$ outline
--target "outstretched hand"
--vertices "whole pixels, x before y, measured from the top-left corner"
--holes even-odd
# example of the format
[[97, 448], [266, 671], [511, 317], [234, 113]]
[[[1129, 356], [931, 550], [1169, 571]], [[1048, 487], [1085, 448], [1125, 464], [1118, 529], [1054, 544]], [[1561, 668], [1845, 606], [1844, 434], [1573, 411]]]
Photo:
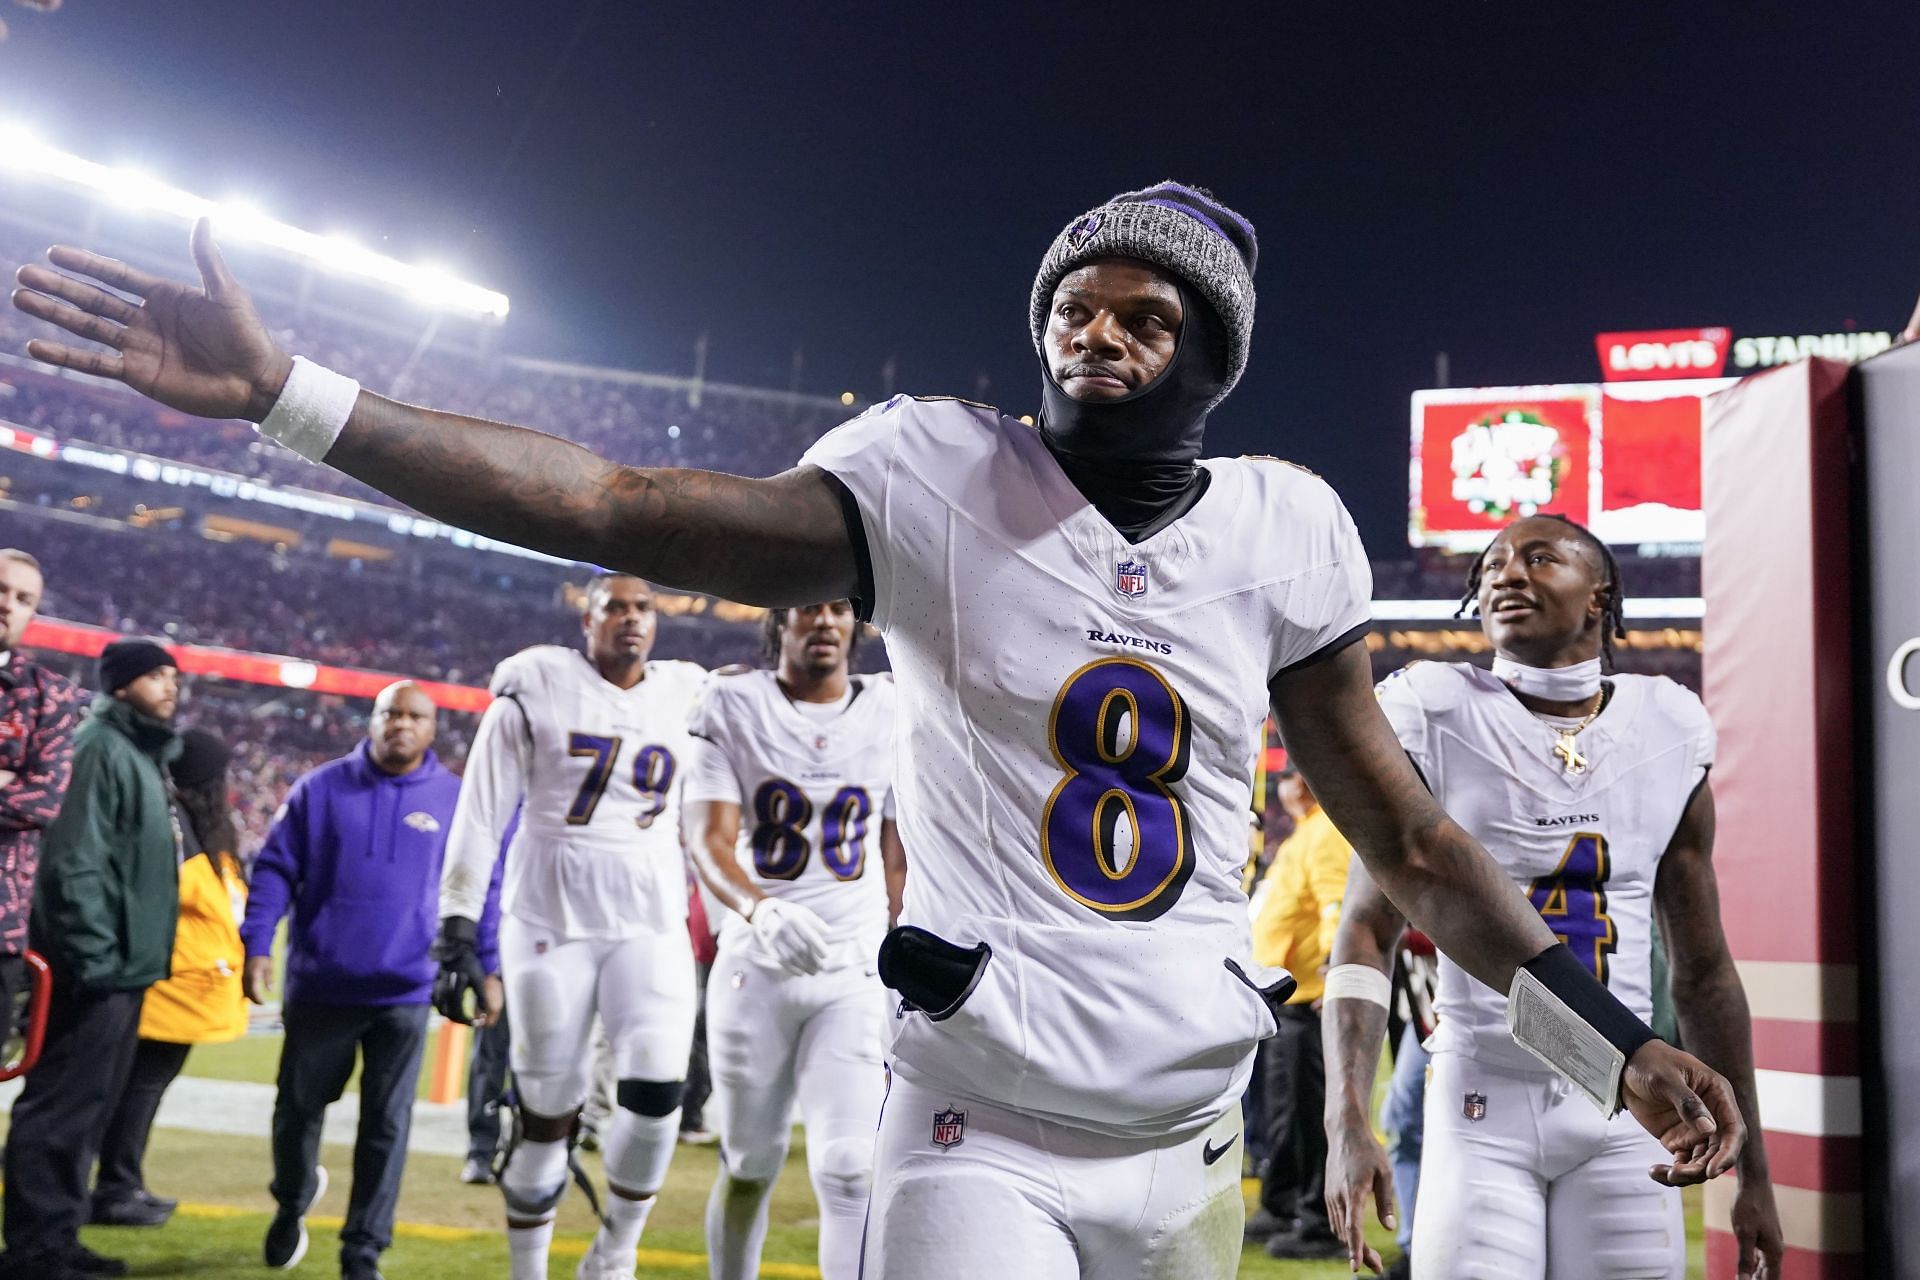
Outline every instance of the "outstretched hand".
[[[151, 275], [121, 262], [70, 246], [54, 246], [47, 256], [60, 272], [36, 265], [22, 266], [15, 276], [22, 287], [12, 294], [14, 307], [107, 350], [36, 339], [28, 342], [28, 355], [47, 363], [121, 382], [174, 409], [201, 417], [262, 419], [271, 408], [292, 366], [291, 358], [276, 346], [246, 293], [233, 278], [213, 242], [209, 221], [202, 217], [193, 227], [190, 246], [201, 276], [201, 288]], [[135, 303], [89, 281], [135, 296]]]
[[1675, 1158], [1672, 1163], [1653, 1165], [1649, 1176], [1663, 1185], [1680, 1187], [1703, 1182], [1732, 1169], [1746, 1140], [1746, 1129], [1728, 1082], [1698, 1059], [1662, 1041], [1652, 1040], [1643, 1045], [1627, 1064], [1622, 1083], [1623, 1101], [1636, 1120]]

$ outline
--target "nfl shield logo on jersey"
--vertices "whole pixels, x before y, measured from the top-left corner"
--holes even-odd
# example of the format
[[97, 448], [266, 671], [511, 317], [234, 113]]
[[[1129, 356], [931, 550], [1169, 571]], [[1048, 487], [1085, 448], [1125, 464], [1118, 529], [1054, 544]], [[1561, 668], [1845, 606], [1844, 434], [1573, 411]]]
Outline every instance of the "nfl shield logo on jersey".
[[1116, 564], [1115, 587], [1122, 596], [1132, 599], [1143, 597], [1148, 591], [1148, 568], [1143, 562], [1127, 559]]
[[1463, 1114], [1468, 1121], [1479, 1122], [1485, 1118], [1487, 1111], [1487, 1099], [1485, 1094], [1469, 1092], [1464, 1095], [1463, 1108]]
[[966, 1120], [966, 1112], [950, 1109], [937, 1111], [933, 1114], [932, 1137], [933, 1144], [945, 1150], [960, 1144], [964, 1139], [964, 1131]]

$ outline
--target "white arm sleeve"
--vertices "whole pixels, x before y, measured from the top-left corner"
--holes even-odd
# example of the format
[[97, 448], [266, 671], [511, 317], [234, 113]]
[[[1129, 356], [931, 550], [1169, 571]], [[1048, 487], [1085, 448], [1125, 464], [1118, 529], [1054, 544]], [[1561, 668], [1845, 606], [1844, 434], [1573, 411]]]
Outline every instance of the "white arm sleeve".
[[895, 564], [897, 536], [892, 526], [892, 490], [900, 429], [910, 398], [899, 396], [832, 430], [815, 443], [803, 455], [801, 464], [816, 466], [836, 477], [852, 496], [860, 513], [871, 569], [873, 600], [865, 602], [868, 607], [867, 619], [884, 632], [890, 621], [899, 566]]
[[1332, 490], [1316, 479], [1310, 486], [1298, 486], [1294, 492], [1299, 512], [1298, 553], [1310, 557], [1314, 566], [1294, 579], [1286, 596], [1282, 625], [1274, 630], [1273, 675], [1343, 647], [1370, 625], [1372, 582], [1370, 563], [1353, 520]]
[[1419, 696], [1415, 678], [1406, 667], [1390, 674], [1375, 687], [1379, 703], [1401, 744], [1430, 787], [1438, 785], [1435, 766], [1430, 754], [1427, 712]]
[[459, 916], [478, 921], [483, 911], [495, 862], [500, 855], [503, 835], [525, 792], [532, 744], [531, 726], [522, 705], [514, 697], [498, 697], [481, 719], [469, 756], [449, 838], [440, 896], [440, 917]]
[[744, 806], [742, 786], [724, 750], [714, 742], [701, 737], [694, 737], [690, 739], [684, 775], [682, 803], [725, 802]]

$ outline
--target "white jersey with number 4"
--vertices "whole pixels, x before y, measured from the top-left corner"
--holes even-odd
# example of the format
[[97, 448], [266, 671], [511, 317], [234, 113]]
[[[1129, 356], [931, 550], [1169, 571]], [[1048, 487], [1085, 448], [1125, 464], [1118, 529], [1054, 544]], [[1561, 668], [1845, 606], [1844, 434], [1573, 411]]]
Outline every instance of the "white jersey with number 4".
[[524, 814], [507, 856], [501, 895], [502, 913], [553, 931], [560, 939], [621, 938], [676, 927], [687, 915], [686, 867], [680, 843], [677, 782], [688, 748], [687, 716], [706, 671], [684, 661], [649, 661], [644, 679], [625, 691], [604, 678], [582, 651], [556, 646], [534, 646], [500, 662], [489, 685], [495, 700], [484, 716], [471, 749], [450, 837], [441, 911], [478, 919], [505, 828], [518, 805]]
[[872, 618], [885, 631], [902, 702], [898, 816], [908, 860], [905, 919], [965, 948], [985, 943], [992, 953], [960, 1008], [939, 1022], [915, 1012], [895, 1021], [894, 1069], [930, 1087], [1105, 1133], [1155, 1135], [1200, 1129], [1229, 1107], [1245, 1085], [1255, 1043], [1274, 1027], [1263, 1000], [1241, 975], [1249, 966], [1249, 926], [1240, 881], [1252, 776], [1274, 674], [1353, 639], [1369, 622], [1370, 569], [1353, 524], [1330, 487], [1305, 470], [1270, 459], [1206, 460], [1210, 486], [1188, 513], [1140, 544], [1128, 543], [1074, 488], [1033, 429], [982, 405], [897, 397], [825, 436], [803, 459], [837, 477], [858, 503], [873, 576]]
[[[1553, 751], [1559, 736], [1488, 671], [1462, 663], [1417, 662], [1380, 684], [1379, 699], [1397, 734], [1442, 807], [1480, 842], [1531, 899], [1555, 934], [1641, 1019], [1651, 1018], [1652, 900], [1659, 862], [1715, 756], [1715, 732], [1697, 696], [1664, 677], [1612, 675], [1613, 692], [1602, 713], [1574, 739], [1585, 769], [1575, 774]], [[1440, 960], [1435, 1048], [1463, 1051], [1516, 1070], [1550, 1071], [1513, 1042], [1505, 1022], [1506, 999], [1443, 956]]]
[[[887, 892], [879, 841], [884, 808], [893, 775], [895, 687], [891, 676], [851, 676], [848, 701], [827, 719], [793, 704], [770, 670], [715, 672], [697, 702], [691, 724], [695, 756], [716, 752], [715, 767], [695, 766], [688, 771], [682, 802], [723, 801], [741, 806], [737, 861], [755, 885], [768, 895], [805, 905], [826, 921], [842, 961], [863, 961], [870, 967], [887, 923]], [[738, 913], [727, 911], [721, 925], [722, 945], [754, 947], [752, 928]]]

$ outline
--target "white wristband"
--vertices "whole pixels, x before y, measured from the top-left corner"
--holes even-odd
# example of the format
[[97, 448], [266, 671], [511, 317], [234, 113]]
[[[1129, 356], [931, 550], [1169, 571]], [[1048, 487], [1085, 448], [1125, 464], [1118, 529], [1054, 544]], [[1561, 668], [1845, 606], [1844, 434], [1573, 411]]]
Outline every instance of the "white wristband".
[[318, 365], [298, 355], [282, 391], [266, 418], [258, 426], [259, 432], [317, 463], [324, 459], [348, 421], [360, 389], [358, 382]]
[[1391, 983], [1387, 975], [1365, 964], [1345, 964], [1331, 968], [1325, 979], [1324, 1000], [1355, 999], [1369, 1002], [1390, 1009]]

